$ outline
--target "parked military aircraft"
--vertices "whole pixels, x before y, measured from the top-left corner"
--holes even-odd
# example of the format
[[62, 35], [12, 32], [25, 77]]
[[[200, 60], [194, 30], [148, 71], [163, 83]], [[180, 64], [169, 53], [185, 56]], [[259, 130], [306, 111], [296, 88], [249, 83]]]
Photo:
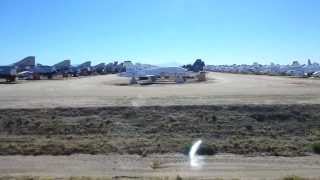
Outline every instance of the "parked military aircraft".
[[31, 80], [40, 80], [41, 78], [41, 76], [45, 76], [49, 79], [51, 79], [55, 76], [61, 74], [63, 75], [69, 71], [70, 67], [70, 60], [65, 60], [52, 66], [44, 65], [40, 64], [34, 65], [31, 64], [36, 61], [34, 57], [33, 58], [32, 62], [29, 58], [29, 61], [21, 61], [19, 64], [15, 63], [18, 69], [20, 70], [18, 74], [17, 75], [20, 79]]
[[32, 69], [36, 66], [35, 61], [35, 56], [29, 56], [11, 65], [14, 66], [16, 68], [18, 73], [24, 71], [28, 71]]
[[85, 62], [81, 64], [76, 66], [72, 66], [70, 69], [70, 72], [72, 76], [77, 77], [80, 75], [82, 76], [86, 76], [91, 75], [92, 72], [91, 61], [86, 61], [88, 62]]
[[106, 64], [105, 63], [101, 63], [96, 65], [92, 68], [92, 71], [98, 74], [106, 74]]
[[71, 60], [65, 60], [63, 61], [58, 63], [54, 65], [53, 66], [53, 67], [55, 70], [57, 74], [61, 74], [64, 76], [62, 77], [67, 77], [69, 73], [71, 70]]
[[131, 84], [141, 81], [153, 83], [159, 79], [170, 79], [176, 82], [177, 83], [184, 83], [186, 80], [186, 78], [190, 77], [192, 73], [183, 68], [179, 67], [159, 67], [150, 65], [138, 64], [135, 65], [128, 63], [125, 64], [126, 70], [126, 72], [120, 73], [120, 76], [125, 77], [131, 77]]
[[18, 74], [18, 72], [26, 71], [30, 70], [35, 67], [35, 57], [33, 56], [29, 56], [13, 64], [5, 66], [0, 66], [0, 78], [2, 79], [6, 79], [7, 82], [11, 82], [15, 81]]
[[16, 78], [17, 74], [16, 69], [14, 66], [0, 66], [0, 79], [4, 79], [8, 82], [14, 82]]

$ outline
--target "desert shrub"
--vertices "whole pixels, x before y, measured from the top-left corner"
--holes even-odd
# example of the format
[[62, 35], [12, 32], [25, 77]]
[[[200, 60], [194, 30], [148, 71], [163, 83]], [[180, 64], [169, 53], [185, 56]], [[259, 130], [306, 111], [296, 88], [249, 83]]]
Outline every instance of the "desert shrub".
[[210, 146], [205, 144], [201, 146], [200, 147], [197, 153], [197, 154], [202, 155], [213, 155], [217, 153], [217, 149], [216, 146], [212, 145]]
[[212, 115], [211, 118], [211, 122], [216, 122], [217, 120], [217, 116], [216, 115]]
[[191, 148], [191, 144], [188, 144], [186, 145], [182, 148], [181, 153], [185, 154], [183, 155], [188, 155], [189, 152]]
[[[197, 152], [198, 155], [213, 155], [217, 153], [217, 147], [215, 145], [201, 144]], [[188, 155], [191, 148], [192, 144], [189, 144], [185, 146], [182, 151], [183, 154]]]
[[250, 117], [254, 119], [259, 122], [263, 122], [267, 120], [271, 120], [284, 121], [289, 120], [293, 117], [297, 118], [298, 117], [293, 114], [289, 112], [283, 112], [281, 113], [274, 113], [266, 114], [258, 113], [250, 115]]
[[312, 149], [314, 153], [320, 154], [320, 143], [319, 142], [317, 143], [312, 144]]
[[40, 150], [42, 154], [59, 155], [65, 154], [65, 145], [61, 143], [51, 143], [53, 144], [48, 143], [50, 144], [45, 144], [40, 147]]
[[262, 122], [266, 120], [266, 116], [262, 114], [253, 114], [249, 116], [259, 122]]
[[282, 179], [284, 180], [307, 180], [307, 179], [302, 177], [296, 176], [292, 175], [294, 176], [287, 176]]
[[155, 160], [151, 162], [150, 167], [155, 170], [156, 169], [160, 168], [161, 166], [161, 162], [159, 160]]
[[295, 117], [294, 114], [292, 114], [288, 112], [289, 113], [274, 113], [269, 115], [268, 118], [272, 120], [276, 120], [281, 121], [290, 120], [291, 117]]

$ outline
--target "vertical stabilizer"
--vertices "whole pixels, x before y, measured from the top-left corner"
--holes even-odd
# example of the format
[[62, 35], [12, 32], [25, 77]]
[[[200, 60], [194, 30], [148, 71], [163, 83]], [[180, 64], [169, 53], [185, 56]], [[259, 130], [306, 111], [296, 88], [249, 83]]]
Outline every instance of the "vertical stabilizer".
[[61, 62], [54, 65], [53, 66], [56, 70], [60, 71], [69, 70], [71, 66], [71, 60], [65, 60]]
[[20, 61], [17, 62], [12, 65], [16, 67], [18, 72], [30, 70], [35, 67], [35, 56], [29, 56], [25, 58]]
[[90, 68], [91, 66], [91, 61], [86, 61], [88, 62], [85, 62], [82, 64], [77, 67], [81, 69], [86, 68]]

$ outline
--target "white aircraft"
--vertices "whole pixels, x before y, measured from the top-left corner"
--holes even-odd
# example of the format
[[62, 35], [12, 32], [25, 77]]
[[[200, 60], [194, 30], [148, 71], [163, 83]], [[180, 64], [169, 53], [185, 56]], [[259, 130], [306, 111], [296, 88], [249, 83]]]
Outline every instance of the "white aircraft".
[[132, 84], [137, 83], [137, 80], [144, 81], [144, 83], [152, 83], [158, 80], [159, 79], [169, 79], [173, 80], [177, 83], [184, 83], [187, 77], [190, 77], [190, 72], [183, 68], [179, 67], [159, 67], [150, 65], [142, 64], [138, 64], [134, 65], [131, 63], [126, 63], [125, 62], [126, 72], [121, 73], [120, 76], [125, 77], [131, 77], [131, 82]]

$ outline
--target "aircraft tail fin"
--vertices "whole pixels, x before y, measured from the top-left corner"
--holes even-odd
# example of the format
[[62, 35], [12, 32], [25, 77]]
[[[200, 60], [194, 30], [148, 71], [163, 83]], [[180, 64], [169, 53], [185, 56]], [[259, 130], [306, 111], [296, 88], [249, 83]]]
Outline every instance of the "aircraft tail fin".
[[29, 70], [35, 67], [36, 66], [35, 61], [35, 56], [29, 56], [13, 64], [13, 66], [15, 66], [20, 73], [20, 71]]
[[16, 66], [35, 66], [35, 56], [29, 56], [25, 58], [13, 64]]
[[84, 68], [90, 68], [91, 66], [91, 61], [87, 61], [83, 63], [78, 66], [78, 68], [81, 68], [79, 69]]
[[71, 66], [71, 60], [65, 60], [61, 62], [54, 65], [53, 66], [55, 69], [60, 70], [65, 70], [70, 68]]

